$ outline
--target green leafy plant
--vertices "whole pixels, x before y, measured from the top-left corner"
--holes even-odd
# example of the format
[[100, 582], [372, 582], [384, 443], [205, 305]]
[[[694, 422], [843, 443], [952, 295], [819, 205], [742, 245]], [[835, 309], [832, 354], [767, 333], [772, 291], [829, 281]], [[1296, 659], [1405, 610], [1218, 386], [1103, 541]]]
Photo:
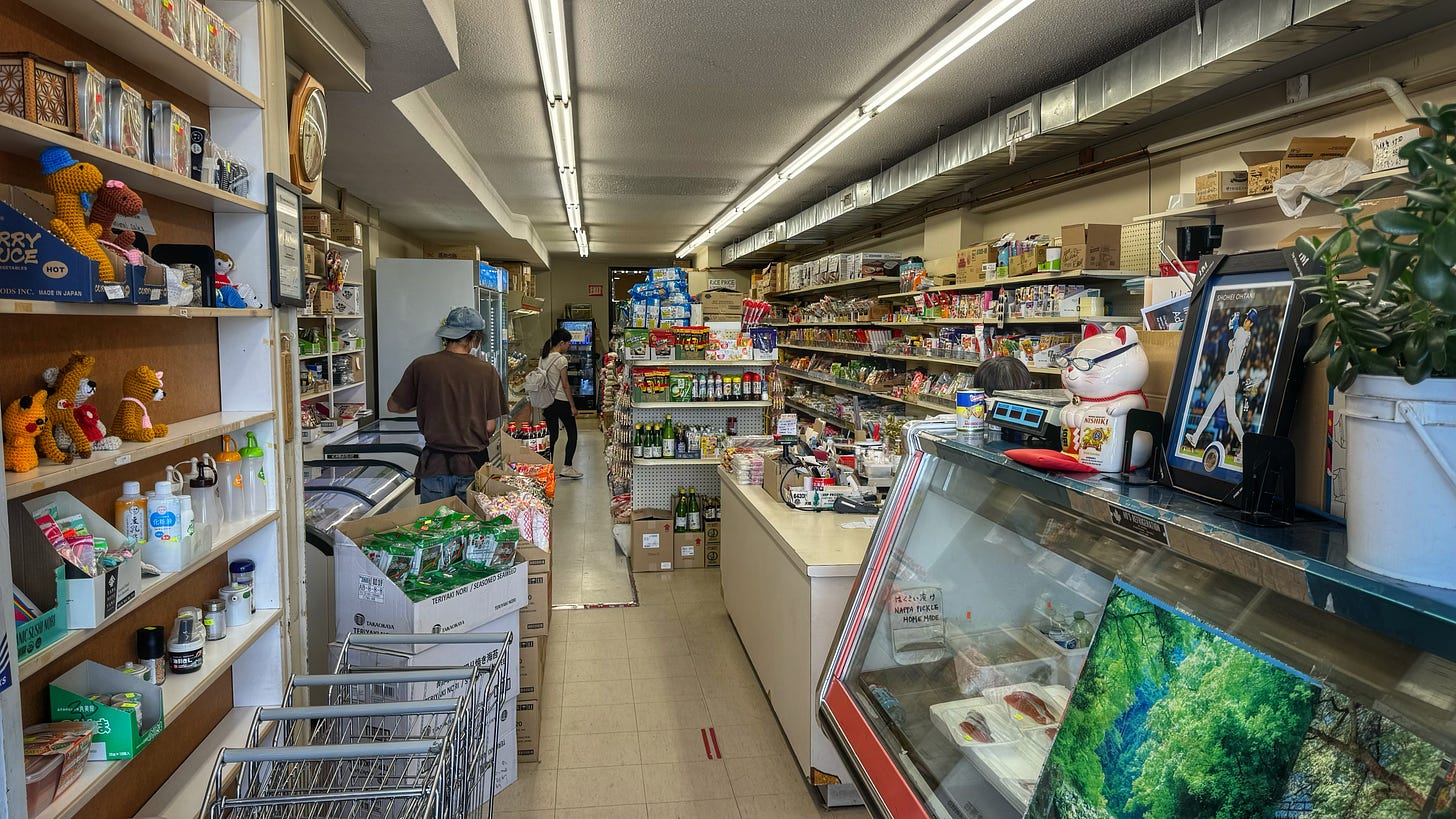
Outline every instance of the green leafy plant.
[[[1324, 272], [1295, 279], [1312, 304], [1302, 317], [1302, 326], [1316, 325], [1328, 318], [1304, 359], [1313, 364], [1328, 357], [1327, 375], [1331, 384], [1346, 391], [1360, 375], [1402, 376], [1411, 385], [1456, 371], [1456, 216], [1456, 104], [1441, 106], [1425, 103], [1422, 115], [1408, 121], [1425, 129], [1421, 135], [1403, 146], [1399, 155], [1409, 163], [1406, 176], [1384, 180], [1343, 201], [1305, 194], [1335, 207], [1346, 224], [1318, 245], [1310, 237], [1301, 237], [1295, 246], [1304, 257], [1324, 262]], [[1362, 205], [1397, 179], [1409, 185], [1403, 206], [1362, 216]], [[1367, 268], [1373, 270], [1363, 281], [1343, 278]]]

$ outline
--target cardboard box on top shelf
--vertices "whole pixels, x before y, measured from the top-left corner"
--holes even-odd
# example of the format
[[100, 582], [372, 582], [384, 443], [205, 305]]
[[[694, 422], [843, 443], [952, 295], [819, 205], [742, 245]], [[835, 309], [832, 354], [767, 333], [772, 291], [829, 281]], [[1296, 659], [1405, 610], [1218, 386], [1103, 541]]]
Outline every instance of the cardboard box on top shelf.
[[314, 314], [319, 315], [324, 315], [333, 314], [336, 308], [335, 305], [336, 300], [334, 292], [328, 290], [321, 286], [314, 291], [314, 302], [313, 306]]
[[425, 245], [425, 258], [438, 259], [458, 259], [474, 261], [481, 261], [481, 253], [479, 247], [474, 245]]
[[1183, 332], [1172, 330], [1138, 330], [1139, 345], [1143, 347], [1149, 363], [1149, 374], [1142, 389], [1147, 397], [1150, 409], [1160, 412], [1164, 411], [1170, 389], [1173, 374], [1177, 364], [1178, 351]]
[[547, 574], [527, 575], [527, 604], [521, 611], [521, 622], [522, 634], [541, 636], [548, 634], [551, 615], [551, 575]]
[[1250, 171], [1215, 171], [1197, 176], [1195, 180], [1195, 195], [1197, 204], [1206, 204], [1230, 200], [1250, 194]]
[[981, 242], [962, 249], [956, 254], [956, 283], [972, 283], [985, 280], [983, 269], [985, 264], [996, 260], [996, 248], [993, 243]]
[[631, 570], [635, 573], [644, 572], [673, 571], [674, 567], [673, 546], [673, 513], [667, 510], [655, 509], [639, 509], [632, 512]]
[[[527, 604], [527, 567], [523, 560], [495, 574], [415, 603], [363, 553], [358, 544], [374, 533], [411, 524], [421, 517], [434, 514], [441, 504], [459, 513], [473, 513], [467, 505], [452, 496], [436, 503], [401, 508], [382, 515], [363, 518], [339, 525], [334, 532], [336, 634], [340, 636], [354, 632], [394, 634], [471, 632], [486, 623], [514, 614]], [[425, 644], [408, 644], [395, 647], [399, 652], [414, 653], [430, 648]]]
[[357, 221], [343, 217], [333, 219], [330, 235], [331, 240], [353, 247], [358, 248], [363, 247], [363, 226]]
[[519, 687], [522, 698], [534, 699], [539, 697], [543, 680], [545, 653], [547, 637], [543, 635], [530, 635], [522, 634], [518, 644], [520, 657], [519, 676]]
[[1431, 136], [1430, 128], [1407, 123], [1401, 126], [1377, 132], [1372, 136], [1372, 171], [1377, 172], [1407, 167], [1407, 161], [1399, 157], [1399, 150], [1408, 142], [1423, 136]]
[[1253, 151], [1241, 152], [1241, 157], [1248, 167], [1247, 195], [1271, 194], [1275, 181], [1283, 176], [1304, 170], [1313, 161], [1346, 157], [1356, 141], [1352, 137], [1309, 137], [1297, 136], [1292, 138], [1288, 147], [1283, 151]]
[[516, 739], [518, 760], [523, 763], [539, 762], [541, 710], [539, 700], [520, 698], [516, 704]]
[[673, 550], [674, 570], [704, 568], [704, 549], [705, 543], [704, 534], [700, 532], [673, 533]]
[[716, 567], [720, 565], [721, 551], [721, 521], [705, 521], [704, 542], [704, 567]]
[[926, 277], [937, 285], [956, 284], [957, 268], [957, 256], [951, 255], [925, 260], [924, 267]]
[[1061, 227], [1062, 246], [1061, 259], [1061, 270], [1066, 272], [1082, 270], [1118, 270], [1121, 260], [1121, 244], [1122, 226], [1103, 224], [1074, 224]]
[[1143, 296], [1143, 307], [1147, 308], [1179, 296], [1188, 294], [1190, 290], [1180, 277], [1174, 276], [1167, 277], [1148, 277], [1143, 280], [1144, 291]]
[[320, 209], [306, 208], [301, 219], [301, 227], [304, 232], [323, 237], [330, 237], [332, 233], [332, 218], [330, 212]]
[[743, 303], [747, 296], [739, 291], [711, 290], [703, 292], [700, 296], [705, 320], [737, 320], [741, 318], [743, 310]]

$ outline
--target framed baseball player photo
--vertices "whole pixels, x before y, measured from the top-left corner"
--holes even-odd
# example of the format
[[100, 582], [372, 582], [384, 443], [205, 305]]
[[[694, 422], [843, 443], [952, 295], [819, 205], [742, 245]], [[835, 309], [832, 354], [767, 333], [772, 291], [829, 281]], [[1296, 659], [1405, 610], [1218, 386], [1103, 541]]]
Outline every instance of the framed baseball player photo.
[[1243, 478], [1243, 441], [1250, 434], [1286, 435], [1298, 387], [1292, 381], [1309, 340], [1309, 333], [1298, 325], [1306, 306], [1294, 280], [1298, 270], [1293, 249], [1205, 257], [1191, 299], [1165, 413], [1167, 459], [1173, 486], [1218, 501], [1228, 500]]

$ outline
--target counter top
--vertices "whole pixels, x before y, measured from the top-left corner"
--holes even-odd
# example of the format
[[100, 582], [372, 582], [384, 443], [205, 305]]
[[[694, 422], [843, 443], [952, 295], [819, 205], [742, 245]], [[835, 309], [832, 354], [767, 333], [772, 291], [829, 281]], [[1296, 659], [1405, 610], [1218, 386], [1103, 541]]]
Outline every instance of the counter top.
[[870, 528], [841, 529], [842, 524], [863, 519], [864, 515], [796, 511], [775, 500], [759, 485], [746, 486], [735, 483], [729, 474], [720, 470], [721, 492], [734, 494], [766, 528], [785, 555], [809, 577], [854, 577], [858, 574], [874, 530]]

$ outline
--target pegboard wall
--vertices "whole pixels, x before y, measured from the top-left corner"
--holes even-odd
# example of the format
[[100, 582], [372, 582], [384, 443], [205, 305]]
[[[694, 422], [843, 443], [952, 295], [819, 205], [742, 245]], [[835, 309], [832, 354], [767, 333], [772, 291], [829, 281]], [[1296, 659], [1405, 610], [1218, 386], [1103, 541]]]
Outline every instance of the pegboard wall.
[[[679, 487], [695, 486], [699, 494], [718, 495], [718, 465], [678, 463], [670, 459], [663, 459], [660, 463], [634, 465], [632, 472], [632, 500], [634, 509], [669, 509]], [[764, 433], [764, 407], [750, 403], [721, 402], [707, 405], [684, 404], [661, 407], [632, 407], [632, 424], [661, 422], [670, 412], [674, 425], [704, 426], [714, 430], [724, 430], [728, 416], [736, 418], [736, 432], [741, 435]]]

